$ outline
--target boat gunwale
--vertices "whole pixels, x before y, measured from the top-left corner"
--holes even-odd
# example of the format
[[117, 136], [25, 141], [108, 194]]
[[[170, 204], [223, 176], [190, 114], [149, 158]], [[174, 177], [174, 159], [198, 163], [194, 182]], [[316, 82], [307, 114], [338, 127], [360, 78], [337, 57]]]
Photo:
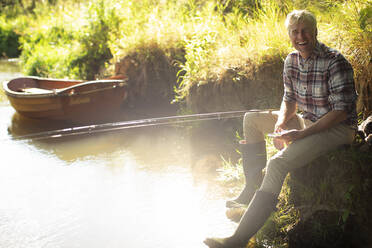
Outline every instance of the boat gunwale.
[[[52, 98], [67, 96], [73, 96], [84, 95], [100, 91], [111, 89], [117, 87], [122, 87], [126, 86], [127, 79], [111, 79], [93, 80], [89, 81], [61, 79], [45, 78], [36, 77], [32, 76], [27, 76], [25, 77], [21, 77], [15, 78], [11, 80], [3, 82], [3, 89], [6, 95], [15, 98], [49, 98], [54, 97]], [[8, 85], [10, 82], [20, 78], [33, 79], [41, 81], [41, 80], [50, 81], [54, 81], [77, 82], [81, 81], [81, 83], [64, 88], [51, 90], [51, 92], [45, 93], [31, 93], [14, 91], [9, 88]], [[71, 93], [72, 89], [92, 84], [103, 84], [105, 83], [119, 83], [113, 87], [105, 87], [83, 92], [77, 92]]]

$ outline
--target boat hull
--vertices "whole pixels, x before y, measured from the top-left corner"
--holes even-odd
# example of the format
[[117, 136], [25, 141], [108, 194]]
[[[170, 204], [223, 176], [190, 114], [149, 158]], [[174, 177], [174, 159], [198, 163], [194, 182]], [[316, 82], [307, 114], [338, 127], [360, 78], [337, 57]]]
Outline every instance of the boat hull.
[[[124, 80], [103, 80], [86, 82], [78, 81], [53, 80], [30, 77], [13, 79], [3, 86], [4, 90], [13, 108], [20, 114], [29, 118], [86, 122], [100, 119], [115, 115], [119, 111], [127, 96], [127, 88]], [[36, 82], [37, 86], [44, 86], [41, 88], [26, 88], [33, 84], [26, 81]], [[21, 88], [26, 89], [34, 89], [34, 92], [28, 92], [25, 90], [20, 91]], [[21, 84], [21, 86], [13, 86], [17, 84]], [[66, 87], [61, 86], [71, 85]]]

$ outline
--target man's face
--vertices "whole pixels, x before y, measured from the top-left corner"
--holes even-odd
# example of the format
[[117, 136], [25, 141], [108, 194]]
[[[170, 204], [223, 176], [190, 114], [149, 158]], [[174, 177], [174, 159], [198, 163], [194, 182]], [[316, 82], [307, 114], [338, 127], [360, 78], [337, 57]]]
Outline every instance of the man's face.
[[300, 22], [297, 24], [291, 25], [289, 28], [289, 36], [293, 46], [300, 54], [304, 59], [308, 58], [311, 54], [315, 47], [317, 34], [317, 30], [315, 29], [309, 24], [305, 22]]

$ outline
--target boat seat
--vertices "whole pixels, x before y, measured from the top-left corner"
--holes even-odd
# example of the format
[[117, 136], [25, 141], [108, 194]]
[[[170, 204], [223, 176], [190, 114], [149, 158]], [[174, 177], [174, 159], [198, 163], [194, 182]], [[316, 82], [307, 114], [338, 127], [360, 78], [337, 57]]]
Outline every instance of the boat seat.
[[56, 91], [50, 90], [39, 88], [25, 88], [21, 90], [23, 91], [22, 92], [33, 94], [42, 94], [53, 93]]

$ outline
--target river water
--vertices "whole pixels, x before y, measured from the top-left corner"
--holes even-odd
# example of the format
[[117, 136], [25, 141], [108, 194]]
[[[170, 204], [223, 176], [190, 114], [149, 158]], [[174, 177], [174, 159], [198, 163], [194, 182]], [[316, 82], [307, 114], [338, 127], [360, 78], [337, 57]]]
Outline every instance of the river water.
[[[11, 139], [15, 135], [35, 132], [45, 128], [45, 123], [23, 119], [14, 112], [2, 90], [0, 96], [0, 147], [1, 155], [0, 178], [0, 247], [9, 248], [73, 248], [77, 247], [90, 248], [152, 248], [157, 247], [168, 248], [193, 248], [206, 247], [202, 242], [206, 236], [225, 236], [232, 233], [236, 225], [226, 218], [225, 211], [226, 190], [216, 182], [216, 176], [206, 173], [208, 168], [190, 169], [193, 158], [193, 145], [185, 131], [186, 127], [150, 127], [62, 139], [42, 141], [19, 140]], [[0, 82], [22, 75], [17, 61], [1, 60], [0, 65]], [[58, 124], [53, 124], [50, 129], [58, 128]]]

